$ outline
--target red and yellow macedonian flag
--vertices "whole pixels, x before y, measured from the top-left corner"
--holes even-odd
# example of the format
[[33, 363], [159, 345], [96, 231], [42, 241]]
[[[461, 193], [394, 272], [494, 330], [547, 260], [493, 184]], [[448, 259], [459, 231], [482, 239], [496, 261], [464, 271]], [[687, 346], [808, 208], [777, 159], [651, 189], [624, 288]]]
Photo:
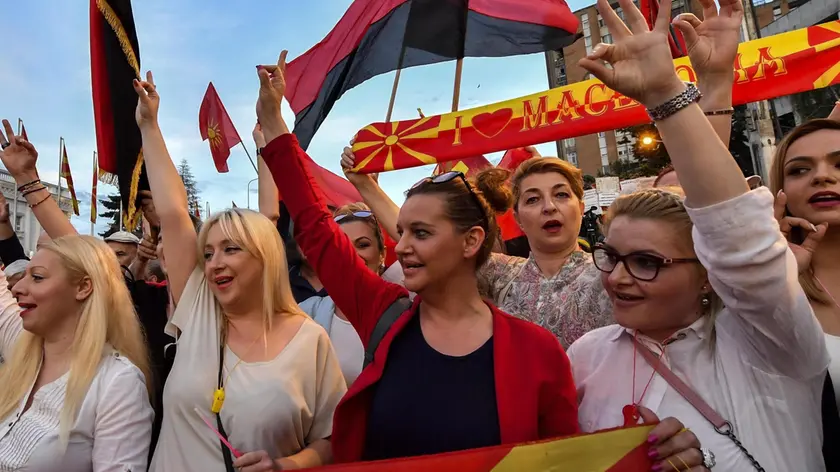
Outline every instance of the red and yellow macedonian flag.
[[[644, 107], [637, 102], [609, 89], [598, 80], [593, 79], [477, 108], [405, 121], [370, 124], [358, 132], [353, 148], [358, 164], [354, 171], [365, 173], [387, 171], [456, 160], [519, 147], [632, 126], [650, 121]], [[840, 82], [840, 20], [739, 44], [734, 72], [733, 103], [738, 105], [826, 87]], [[696, 82], [696, 76], [687, 57], [674, 60], [675, 69], [684, 80]]]
[[648, 472], [653, 465], [647, 455], [648, 447], [646, 441], [652, 426], [645, 425], [629, 428], [622, 428], [566, 438], [512, 446], [501, 446], [434, 455], [373, 462], [336, 465], [314, 469], [320, 471], [347, 472], [537, 472], [571, 471], [576, 472]]

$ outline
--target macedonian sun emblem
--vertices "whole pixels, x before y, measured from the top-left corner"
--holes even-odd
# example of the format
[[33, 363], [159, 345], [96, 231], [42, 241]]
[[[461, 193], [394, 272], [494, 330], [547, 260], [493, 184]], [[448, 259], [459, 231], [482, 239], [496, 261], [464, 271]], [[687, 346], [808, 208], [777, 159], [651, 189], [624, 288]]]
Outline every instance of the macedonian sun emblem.
[[207, 138], [210, 142], [211, 148], [221, 148], [223, 143], [222, 144], [223, 138], [219, 129], [218, 123], [214, 121], [209, 121], [207, 129]]
[[376, 171], [380, 169], [386, 171], [395, 170], [395, 161], [399, 168], [412, 167], [418, 164], [410, 164], [406, 165], [408, 161], [416, 160], [424, 164], [434, 164], [438, 161], [432, 156], [417, 149], [422, 146], [422, 142], [432, 140], [438, 137], [440, 116], [429, 118], [423, 118], [408, 121], [372, 124], [361, 130], [354, 144], [354, 151], [359, 162], [353, 170], [357, 171], [366, 168]]

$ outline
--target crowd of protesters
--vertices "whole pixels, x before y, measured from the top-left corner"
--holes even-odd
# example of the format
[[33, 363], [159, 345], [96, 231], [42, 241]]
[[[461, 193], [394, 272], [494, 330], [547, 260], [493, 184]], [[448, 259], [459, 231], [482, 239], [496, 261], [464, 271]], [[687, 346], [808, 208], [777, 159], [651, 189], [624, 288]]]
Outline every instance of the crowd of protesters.
[[[364, 201], [331, 209], [309, 168], [309, 160], [280, 113], [285, 87], [285, 51], [275, 65], [259, 66], [258, 124], [253, 133], [259, 156], [259, 212], [233, 207], [200, 222], [188, 212], [187, 197], [157, 121], [161, 101], [151, 73], [133, 82], [149, 186], [139, 197], [146, 225], [143, 239], [121, 231], [103, 240], [78, 235], [38, 177], [36, 149], [4, 123], [0, 156], [45, 232], [31, 261], [26, 257], [10, 223], [5, 201], [0, 207], [0, 471], [270, 471], [425, 455], [568, 436], [643, 423], [657, 423], [647, 440], [654, 471], [840, 471], [835, 444], [840, 437], [840, 263], [840, 121], [817, 119], [798, 126], [779, 143], [767, 188], [743, 174], [723, 143], [729, 143], [734, 62], [743, 12], [740, 0], [702, 0], [704, 20], [683, 13], [672, 22], [685, 36], [698, 84], [684, 84], [674, 72], [668, 41], [670, 1], [663, 1], [653, 29], [630, 0], [620, 0], [624, 20], [603, 0], [597, 6], [615, 43], [597, 45], [579, 64], [611, 88], [643, 104], [654, 121], [674, 164], [652, 187], [620, 196], [603, 215], [603, 241], [584, 251], [577, 241], [584, 212], [582, 172], [558, 158], [534, 156], [512, 172], [492, 168], [471, 179], [456, 171], [425, 178], [408, 188], [402, 208], [391, 201], [372, 176], [352, 173], [356, 156], [346, 147], [340, 161]], [[527, 240], [528, 257], [503, 254], [496, 217], [511, 208]], [[397, 262], [386, 268], [386, 237], [396, 241]]]

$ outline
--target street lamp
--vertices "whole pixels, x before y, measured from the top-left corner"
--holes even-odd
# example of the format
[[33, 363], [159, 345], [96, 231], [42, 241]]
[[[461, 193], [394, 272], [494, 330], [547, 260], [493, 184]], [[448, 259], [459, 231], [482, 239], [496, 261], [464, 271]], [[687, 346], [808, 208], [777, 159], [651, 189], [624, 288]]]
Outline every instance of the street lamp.
[[662, 143], [662, 141], [653, 137], [649, 135], [648, 135], [641, 137], [641, 144], [645, 146], [650, 146], [654, 144], [655, 143]]
[[253, 178], [255, 179], [250, 180], [247, 185], [247, 208], [250, 209], [250, 187], [252, 183], [258, 181], [258, 178]]

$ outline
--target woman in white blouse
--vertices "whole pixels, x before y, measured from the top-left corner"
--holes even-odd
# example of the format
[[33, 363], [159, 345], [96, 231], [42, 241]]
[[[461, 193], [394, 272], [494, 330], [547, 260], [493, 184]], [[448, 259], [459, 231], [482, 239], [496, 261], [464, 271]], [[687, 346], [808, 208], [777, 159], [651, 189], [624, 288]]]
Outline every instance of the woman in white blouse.
[[[653, 117], [681, 180], [687, 200], [656, 188], [618, 198], [609, 212], [605, 244], [595, 251], [594, 258], [613, 303], [617, 326], [605, 327], [582, 336], [569, 350], [580, 401], [579, 418], [583, 431], [593, 431], [633, 422], [637, 406], [645, 406], [660, 415], [678, 417], [716, 457], [716, 471], [739, 472], [750, 470], [825, 471], [821, 453], [820, 400], [828, 357], [819, 324], [797, 279], [797, 262], [774, 218], [772, 194], [765, 188], [750, 191], [737, 165], [696, 104], [697, 94], [675, 75], [668, 44], [670, 1], [663, 1], [654, 31], [650, 31], [638, 9], [628, 0], [620, 0], [629, 30], [605, 0], [597, 4], [616, 44], [600, 44], [580, 63], [612, 89], [641, 102]], [[740, 18], [742, 6], [738, 0], [721, 0], [720, 19]], [[704, 18], [719, 17], [714, 2], [704, 0]], [[701, 399], [678, 389], [680, 380]], [[697, 33], [689, 26], [688, 43], [698, 41]], [[738, 437], [744, 449], [739, 447], [727, 431]], [[671, 465], [659, 463], [663, 470], [671, 470]], [[710, 453], [704, 463], [712, 466]]]
[[23, 277], [14, 287], [14, 296], [8, 289], [5, 275], [0, 271], [0, 353], [6, 360], [0, 373], [0, 471], [142, 471], [146, 469], [153, 415], [147, 381], [150, 377], [146, 350], [140, 327], [114, 253], [102, 242], [89, 236], [78, 236], [44, 185], [40, 183], [35, 167], [37, 153], [32, 145], [13, 133], [8, 120], [2, 121], [10, 141], [0, 132], [0, 158], [13, 176], [37, 218], [54, 239], [41, 246], [30, 262]]
[[[176, 307], [166, 331], [177, 339], [178, 352], [164, 389], [164, 412], [161, 431], [150, 470], [179, 472], [240, 469], [249, 472], [316, 467], [331, 462], [332, 413], [346, 390], [339, 363], [326, 332], [295, 305], [289, 282], [285, 253], [278, 232], [269, 219], [251, 210], [228, 209], [205, 221], [197, 237], [188, 214], [186, 192], [169, 155], [156, 119], [160, 100], [149, 72], [146, 81], [134, 81], [138, 95], [137, 120], [141, 133], [153, 203], [160, 220], [169, 286]], [[235, 451], [223, 444], [199, 414], [207, 418], [220, 433], [227, 436]]]

